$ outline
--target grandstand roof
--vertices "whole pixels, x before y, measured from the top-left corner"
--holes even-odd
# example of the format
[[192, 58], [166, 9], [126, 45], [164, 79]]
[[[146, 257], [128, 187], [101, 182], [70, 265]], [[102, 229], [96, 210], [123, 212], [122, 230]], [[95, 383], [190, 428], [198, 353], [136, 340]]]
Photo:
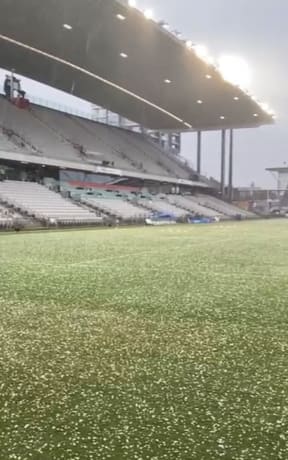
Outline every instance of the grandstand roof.
[[284, 173], [288, 173], [288, 166], [280, 166], [282, 167], [278, 167], [266, 168], [267, 171], [272, 172]]
[[273, 122], [273, 117], [266, 112], [248, 95], [236, 87], [224, 81], [214, 67], [206, 63], [182, 42], [155, 22], [147, 19], [140, 11], [129, 7], [119, 0], [20, 0], [0, 0], [0, 58], [1, 66], [38, 81], [73, 94], [110, 110], [152, 129], [188, 130], [255, 127]]

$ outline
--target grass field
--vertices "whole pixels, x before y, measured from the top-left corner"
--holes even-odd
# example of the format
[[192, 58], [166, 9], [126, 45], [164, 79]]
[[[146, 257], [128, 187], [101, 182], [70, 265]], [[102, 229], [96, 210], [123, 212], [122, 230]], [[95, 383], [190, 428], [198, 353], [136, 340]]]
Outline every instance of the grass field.
[[288, 220], [204, 226], [179, 226], [155, 229], [145, 228], [0, 235], [0, 460], [259, 460], [288, 460]]

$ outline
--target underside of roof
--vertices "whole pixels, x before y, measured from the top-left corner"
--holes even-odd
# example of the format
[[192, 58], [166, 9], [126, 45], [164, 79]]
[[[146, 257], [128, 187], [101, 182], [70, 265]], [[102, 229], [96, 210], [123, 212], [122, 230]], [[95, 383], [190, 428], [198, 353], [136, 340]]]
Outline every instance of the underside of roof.
[[141, 12], [115, 0], [0, 0], [0, 66], [7, 69], [14, 69], [19, 74], [67, 92], [113, 111], [150, 129], [181, 131], [255, 127], [273, 123], [273, 118], [268, 114], [248, 95], [238, 88], [223, 80], [215, 68], [205, 63], [181, 41], [170, 35], [157, 24], [146, 19]]

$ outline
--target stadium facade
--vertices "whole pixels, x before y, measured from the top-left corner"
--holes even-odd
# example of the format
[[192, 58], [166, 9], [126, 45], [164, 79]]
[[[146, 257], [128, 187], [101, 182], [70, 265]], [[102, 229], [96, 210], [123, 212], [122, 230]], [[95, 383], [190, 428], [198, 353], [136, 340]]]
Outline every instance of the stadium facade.
[[[48, 180], [53, 180], [60, 184], [60, 192], [63, 183], [91, 185], [111, 190], [115, 187], [136, 187], [138, 191], [169, 194], [211, 192], [215, 184], [201, 175], [202, 138], [205, 131], [218, 130], [221, 135], [221, 182], [219, 186], [223, 198], [225, 193], [227, 131], [229, 131], [229, 173], [228, 198], [232, 199], [233, 177], [233, 129], [254, 128], [274, 122], [273, 115], [241, 88], [225, 81], [215, 66], [205, 58], [201, 57], [192, 42], [183, 40], [168, 30], [164, 22], [157, 22], [125, 1], [108, 0], [48, 0], [42, 3], [31, 0], [2, 0], [0, 7], [0, 65], [8, 71], [12, 82], [15, 75], [22, 75], [79, 97], [119, 115], [119, 119], [127, 119], [141, 127], [140, 133], [111, 127], [30, 104], [22, 104], [12, 90], [11, 97], [0, 99], [0, 157], [3, 177]], [[164, 151], [162, 143], [165, 135], [176, 152], [180, 145], [180, 132], [197, 132], [197, 167], [195, 171], [176, 157]], [[147, 134], [148, 130], [154, 136], [154, 142]], [[196, 205], [205, 207], [199, 198]]]
[[288, 168], [287, 164], [284, 165], [279, 167], [267, 168], [267, 171], [272, 172], [270, 173], [276, 174], [277, 180], [277, 187], [278, 191], [286, 191], [288, 188]]

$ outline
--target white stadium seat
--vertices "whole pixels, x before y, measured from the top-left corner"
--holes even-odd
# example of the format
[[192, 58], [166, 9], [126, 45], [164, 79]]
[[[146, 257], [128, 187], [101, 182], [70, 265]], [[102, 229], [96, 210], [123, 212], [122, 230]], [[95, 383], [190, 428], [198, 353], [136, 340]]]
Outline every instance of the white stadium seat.
[[[90, 120], [78, 117], [35, 105], [32, 105], [30, 110], [21, 110], [1, 96], [0, 101], [0, 149], [7, 151], [18, 151], [59, 160], [93, 164], [105, 164], [123, 170], [134, 171], [161, 176], [189, 179], [192, 172], [175, 156], [166, 152], [152, 140], [149, 136], [95, 122]], [[5, 135], [5, 130], [11, 131], [12, 135]]]
[[62, 197], [61, 195], [49, 190], [45, 187], [36, 183], [15, 181], [4, 181], [0, 183], [0, 199], [17, 209], [18, 209], [30, 216], [40, 220], [48, 221], [58, 223], [80, 224], [99, 223], [103, 219], [91, 211], [83, 208], [72, 202]]
[[88, 204], [93, 207], [97, 209], [101, 209], [105, 213], [109, 214], [124, 220], [143, 220], [149, 216], [151, 212], [140, 207], [135, 204], [123, 199], [116, 198], [112, 199], [102, 198], [86, 195], [81, 198], [81, 202]]

